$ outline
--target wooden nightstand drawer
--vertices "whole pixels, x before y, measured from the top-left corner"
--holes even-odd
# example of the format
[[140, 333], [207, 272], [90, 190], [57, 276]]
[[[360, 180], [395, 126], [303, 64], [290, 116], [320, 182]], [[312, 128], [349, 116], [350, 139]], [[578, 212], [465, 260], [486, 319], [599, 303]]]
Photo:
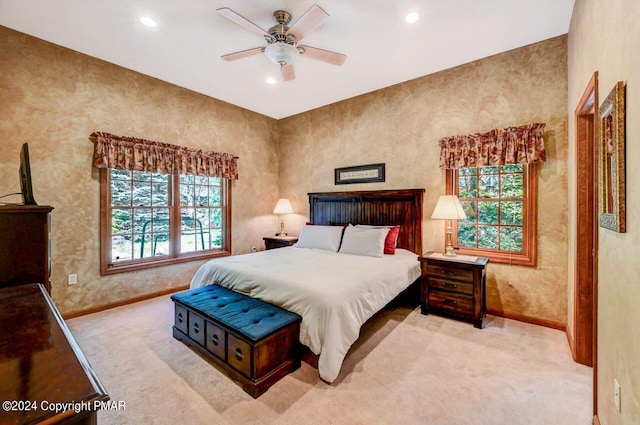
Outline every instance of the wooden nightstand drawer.
[[432, 290], [429, 293], [428, 299], [429, 307], [435, 310], [443, 310], [458, 315], [462, 315], [470, 317], [473, 315], [473, 298], [471, 297], [448, 292]]
[[439, 253], [429, 253], [419, 258], [421, 265], [421, 310], [423, 314], [434, 313], [472, 322], [476, 328], [482, 328], [482, 322], [486, 308], [486, 297], [485, 293], [486, 279], [486, 265], [490, 259], [483, 257], [468, 256], [464, 255], [449, 257]]
[[442, 277], [446, 279], [450, 278], [454, 278], [468, 281], [469, 282], [473, 282], [473, 270], [450, 268], [452, 267], [444, 267], [432, 265], [428, 265], [427, 271], [430, 276], [438, 276]]
[[455, 293], [473, 295], [473, 281], [465, 282], [446, 279], [442, 279], [438, 277], [433, 277], [429, 276], [428, 281], [429, 287], [435, 290], [445, 290], [450, 291]]

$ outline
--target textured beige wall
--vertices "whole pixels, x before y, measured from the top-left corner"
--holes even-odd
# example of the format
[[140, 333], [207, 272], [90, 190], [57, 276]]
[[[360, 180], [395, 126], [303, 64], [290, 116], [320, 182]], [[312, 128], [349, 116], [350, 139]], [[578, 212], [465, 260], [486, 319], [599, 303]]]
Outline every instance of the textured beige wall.
[[[289, 219], [289, 230], [295, 234], [308, 215], [307, 192], [407, 188], [426, 188], [423, 230], [423, 250], [442, 250], [445, 232], [442, 222], [429, 219], [437, 198], [445, 191], [445, 173], [438, 168], [438, 140], [445, 136], [477, 132], [534, 122], [547, 122], [545, 141], [549, 160], [539, 168], [539, 231], [537, 268], [490, 264], [488, 271], [488, 306], [492, 309], [564, 325], [566, 321], [567, 305], [567, 215], [567, 128], [567, 86], [566, 35], [481, 60], [285, 119], [280, 121], [279, 168], [280, 195], [291, 198], [298, 220]], [[386, 183], [334, 186], [334, 167], [386, 162]]]
[[[322, 108], [277, 122], [270, 119], [121, 68], [0, 27], [0, 89], [3, 100], [0, 153], [0, 193], [17, 190], [16, 166], [19, 147], [24, 140], [30, 143], [37, 202], [53, 205], [53, 297], [63, 312], [82, 310], [184, 284], [201, 262], [185, 264], [101, 278], [98, 273], [98, 184], [96, 171], [91, 168], [92, 145], [86, 137], [96, 130], [239, 154], [241, 178], [234, 186], [234, 253], [248, 252], [252, 246], [261, 246], [261, 236], [278, 226], [271, 211], [278, 195], [289, 197], [299, 215], [287, 218], [287, 231], [296, 233], [308, 213], [307, 191], [425, 187], [426, 193], [423, 243], [425, 250], [441, 250], [444, 236], [442, 223], [428, 219], [438, 197], [444, 190], [444, 172], [438, 169], [438, 141], [441, 137], [539, 121], [547, 123], [548, 162], [539, 168], [539, 255], [537, 268], [492, 264], [489, 269], [488, 304], [492, 309], [561, 324], [566, 322], [567, 295], [566, 164], [566, 37], [555, 38]], [[386, 162], [387, 183], [334, 187], [333, 168], [375, 162]], [[70, 288], [65, 282], [67, 273], [79, 273], [79, 285]]]
[[[576, 0], [568, 40], [568, 82], [569, 140], [575, 140], [573, 112], [594, 71], [598, 71], [599, 98], [601, 104], [617, 81], [626, 81], [626, 181], [627, 233], [621, 234], [602, 228], [598, 232], [598, 346], [597, 350], [598, 370], [598, 416], [602, 425], [640, 425], [640, 329], [637, 325], [640, 314], [640, 223], [637, 218], [640, 207], [640, 138], [640, 58], [638, 51], [640, 44], [640, 30], [637, 23], [640, 12], [640, 3], [636, 0], [619, 0], [614, 2], [603, 0]], [[570, 142], [569, 160], [570, 170], [569, 199], [575, 199], [576, 185], [575, 176], [575, 149]], [[618, 380], [622, 388], [622, 413], [616, 410], [613, 400], [613, 379]], [[569, 268], [573, 271], [575, 252], [572, 242], [569, 252]], [[575, 215], [574, 203], [570, 202], [572, 222]], [[576, 233], [572, 223], [571, 235]]]
[[[240, 178], [233, 186], [233, 253], [249, 252], [252, 246], [262, 246], [261, 236], [277, 227], [277, 218], [271, 213], [278, 196], [277, 165], [277, 121], [43, 41], [0, 26], [0, 194], [19, 191], [17, 172], [21, 143], [29, 142], [35, 197], [39, 204], [52, 205], [52, 270], [53, 298], [62, 313], [83, 310], [187, 284], [201, 261], [105, 277], [99, 276], [99, 192], [98, 173], [91, 165], [93, 144], [87, 138], [95, 130], [239, 155]], [[66, 276], [77, 272], [79, 283], [75, 286], [66, 286]]]

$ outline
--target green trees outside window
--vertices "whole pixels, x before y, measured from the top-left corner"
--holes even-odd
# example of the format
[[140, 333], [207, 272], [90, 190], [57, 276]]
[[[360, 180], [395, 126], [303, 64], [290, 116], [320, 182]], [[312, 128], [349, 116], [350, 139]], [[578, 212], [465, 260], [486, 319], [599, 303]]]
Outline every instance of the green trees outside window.
[[109, 269], [127, 265], [144, 264], [147, 268], [156, 258], [161, 265], [182, 257], [200, 257], [228, 251], [228, 229], [230, 218], [230, 209], [227, 204], [228, 183], [224, 178], [188, 175], [176, 176], [149, 172], [106, 169], [100, 182], [108, 189], [101, 192], [102, 216], [102, 254], [101, 271], [105, 274]]
[[521, 164], [499, 166], [467, 167], [454, 170], [447, 185], [457, 195], [467, 216], [467, 220], [459, 220], [454, 227], [454, 242], [461, 252], [488, 256], [499, 262], [512, 262], [514, 259], [522, 264], [529, 265], [535, 264], [535, 235], [536, 197], [535, 170], [534, 166]]

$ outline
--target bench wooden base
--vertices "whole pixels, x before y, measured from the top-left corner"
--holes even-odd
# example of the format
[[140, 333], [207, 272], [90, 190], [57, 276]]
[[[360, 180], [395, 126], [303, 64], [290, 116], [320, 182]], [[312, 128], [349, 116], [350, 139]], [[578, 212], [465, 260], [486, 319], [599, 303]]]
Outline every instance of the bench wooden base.
[[270, 372], [258, 379], [252, 379], [247, 377], [210, 352], [206, 349], [183, 333], [174, 326], [173, 329], [173, 337], [190, 347], [202, 355], [219, 370], [228, 377], [235, 381], [241, 386], [243, 390], [254, 398], [258, 397], [270, 388], [274, 384], [285, 376], [298, 369], [301, 365], [300, 357], [286, 359], [286, 360]]
[[[301, 353], [299, 339], [300, 317], [263, 302], [233, 293], [233, 298], [247, 299], [255, 309], [262, 310], [263, 316], [270, 317], [286, 315], [288, 319], [273, 326], [268, 325], [259, 336], [242, 333], [243, 329], [235, 328], [224, 316], [224, 312], [219, 308], [207, 309], [196, 303], [203, 311], [198, 310], [184, 297], [174, 296], [175, 308], [175, 320], [173, 328], [173, 337], [181, 341], [202, 355], [227, 376], [239, 383], [243, 390], [255, 398], [259, 396], [280, 379], [299, 368], [301, 363]], [[233, 307], [233, 316], [244, 315], [251, 320], [240, 321], [245, 323], [259, 323], [259, 319], [253, 321], [252, 308], [238, 309]], [[191, 291], [200, 300], [207, 302], [210, 295]], [[230, 290], [215, 288], [219, 296], [215, 299], [222, 299]], [[232, 309], [227, 306], [227, 313]], [[263, 312], [266, 307], [268, 315]]]

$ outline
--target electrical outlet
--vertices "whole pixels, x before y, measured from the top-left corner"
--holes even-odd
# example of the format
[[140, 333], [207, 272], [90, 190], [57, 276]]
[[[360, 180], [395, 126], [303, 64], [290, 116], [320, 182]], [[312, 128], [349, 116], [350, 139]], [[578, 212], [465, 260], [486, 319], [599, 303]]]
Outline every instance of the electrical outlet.
[[69, 274], [67, 277], [67, 281], [68, 285], [73, 285], [77, 284], [77, 274]]
[[618, 379], [614, 379], [614, 402], [618, 412], [621, 412], [621, 389], [620, 385], [617, 380]]
[[254, 245], [251, 249], [251, 250], [253, 253], [257, 252], [257, 249]]

